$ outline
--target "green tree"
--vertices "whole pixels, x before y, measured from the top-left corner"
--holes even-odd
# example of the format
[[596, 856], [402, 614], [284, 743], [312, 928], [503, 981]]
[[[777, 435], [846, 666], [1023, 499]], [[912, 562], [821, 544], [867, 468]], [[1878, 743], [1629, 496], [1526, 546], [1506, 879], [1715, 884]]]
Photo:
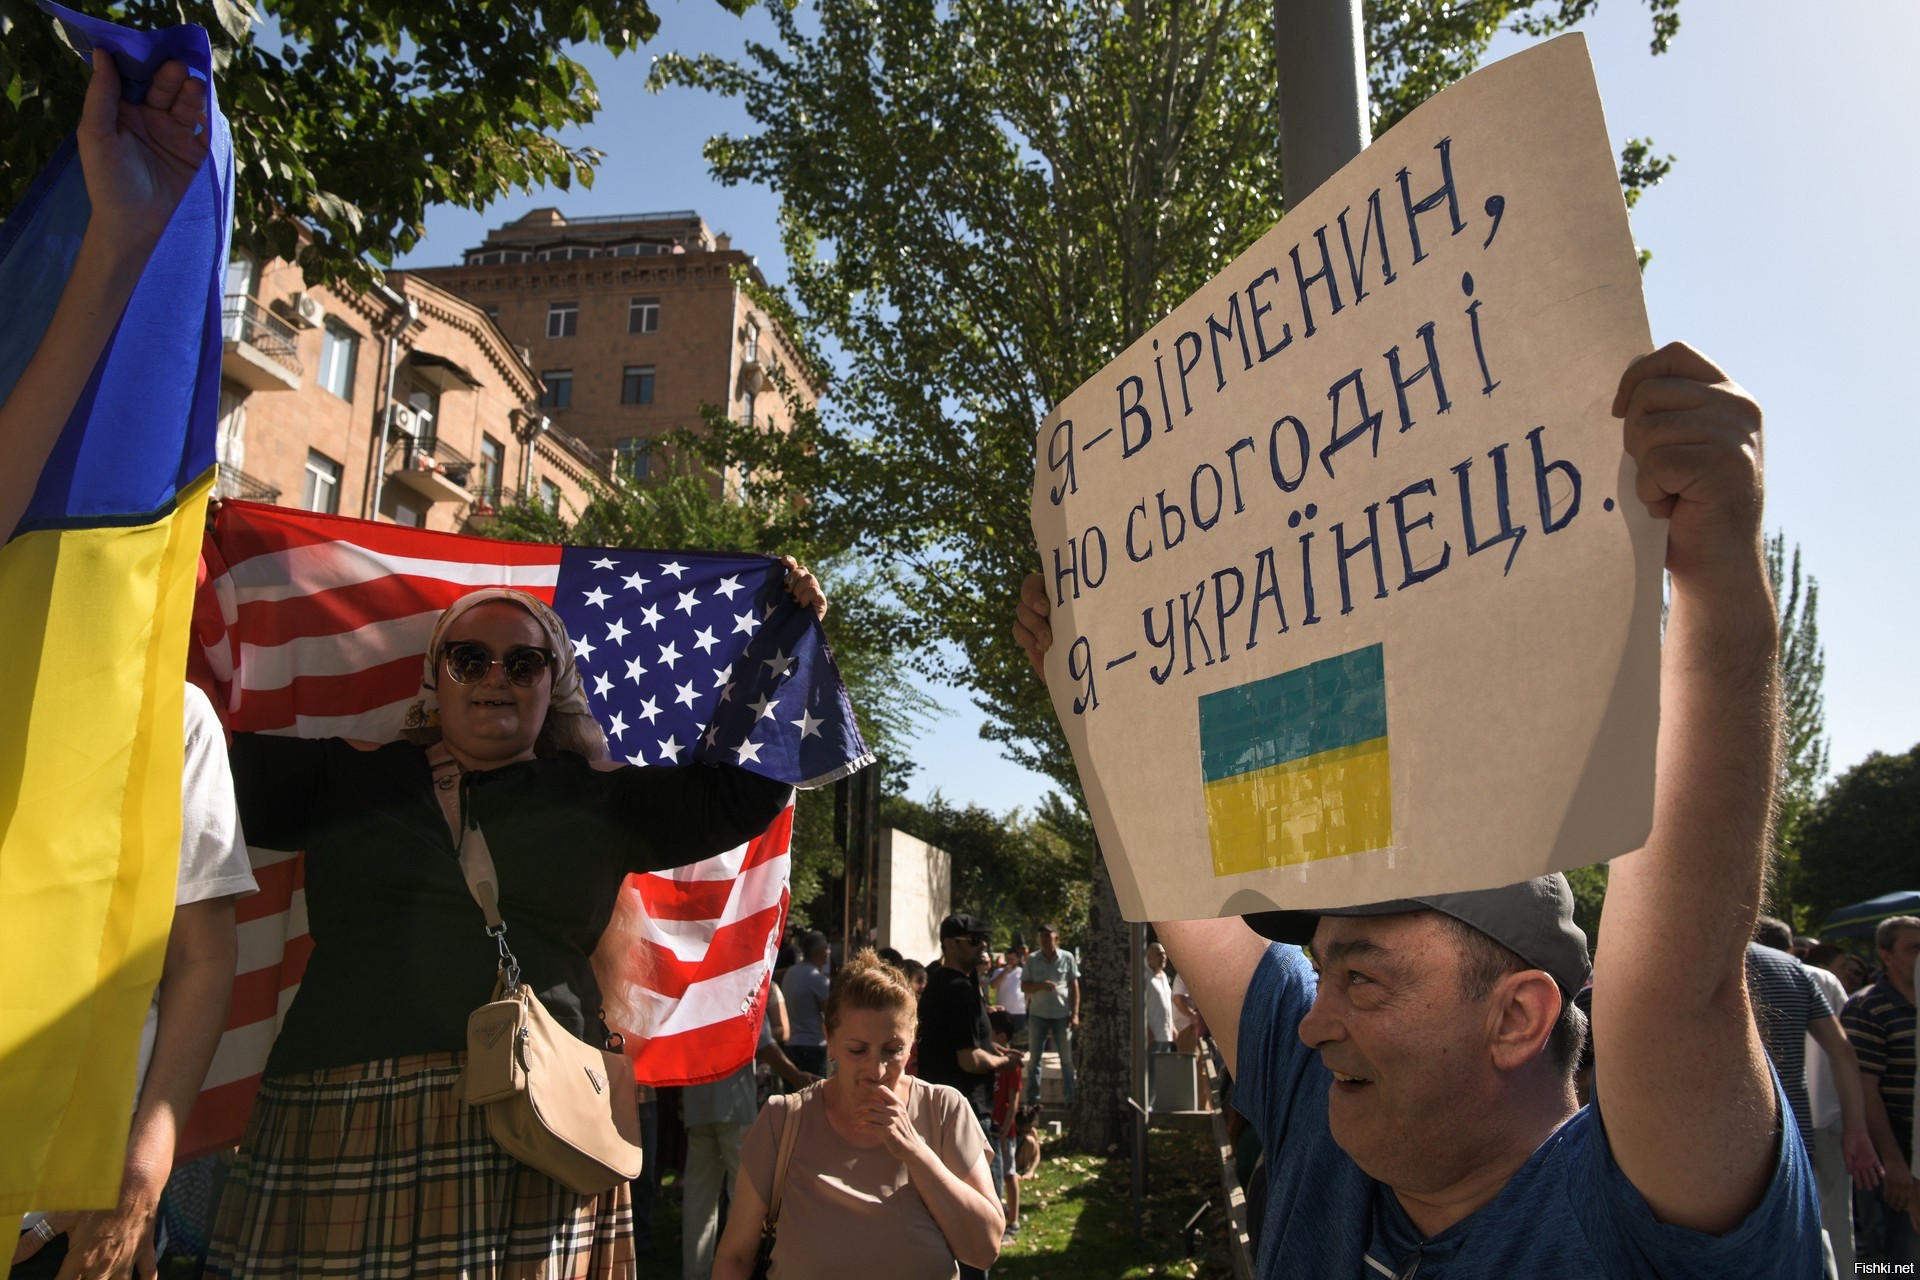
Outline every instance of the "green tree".
[[[144, 28], [191, 22], [206, 26], [214, 44], [219, 100], [232, 126], [236, 173], [236, 242], [262, 254], [297, 260], [309, 281], [368, 283], [377, 276], [369, 261], [386, 264], [419, 241], [426, 207], [440, 202], [478, 210], [511, 191], [590, 184], [601, 153], [559, 141], [562, 129], [592, 121], [600, 103], [593, 79], [570, 52], [594, 44], [620, 55], [652, 37], [660, 22], [646, 0], [474, 0], [452, 5], [411, 0], [379, 5], [314, 0], [227, 0], [111, 0], [88, 7], [92, 15]], [[0, 0], [0, 214], [10, 211], [78, 119], [87, 71], [29, 0]], [[290, 216], [305, 222], [313, 235], [303, 244]], [[729, 10], [741, 13], [753, 0], [719, 0]]]
[[[741, 100], [757, 132], [710, 139], [706, 155], [721, 181], [763, 183], [778, 192], [798, 327], [837, 347], [836, 392], [827, 417], [797, 422], [788, 434], [723, 429], [718, 442], [735, 459], [807, 496], [811, 519], [901, 566], [902, 600], [943, 645], [922, 645], [918, 662], [970, 692], [1006, 753], [1078, 795], [1073, 765], [1045, 694], [1008, 638], [1014, 598], [1034, 559], [1027, 508], [1035, 431], [1043, 414], [1266, 230], [1282, 213], [1270, 5], [1264, 0], [1056, 0], [819, 0], [812, 25], [774, 6], [777, 46], [750, 44], [743, 64], [669, 56], [657, 62], [654, 83], [700, 86]], [[1502, 24], [1543, 36], [1587, 15], [1596, 0], [1490, 0], [1468, 5], [1373, 2], [1366, 9], [1375, 119], [1381, 129], [1475, 66]], [[1076, 1139], [1100, 1151], [1125, 1122], [1123, 1074], [1110, 1063], [1111, 1080], [1082, 1082]], [[1105, 865], [1096, 862], [1092, 909], [1103, 954], [1125, 954]], [[1125, 1007], [1099, 984], [1128, 982], [1125, 963], [1088, 968], [1087, 1013]], [[1623, 179], [1633, 191], [1665, 172], [1643, 146], [1631, 153]], [[1650, 0], [1657, 53], [1677, 28], [1677, 0]]]
[[1800, 834], [1801, 882], [1805, 886], [1807, 919], [1815, 926], [1837, 907], [1894, 891], [1920, 887], [1920, 866], [1914, 854], [1920, 847], [1920, 744], [1902, 755], [1874, 752], [1863, 761], [1840, 775], [1806, 813]]
[[[569, 519], [532, 501], [506, 505], [486, 530], [493, 537], [571, 545], [791, 554], [814, 569], [829, 593], [831, 608], [824, 624], [865, 740], [882, 758], [905, 764], [913, 736], [937, 706], [901, 664], [898, 642], [902, 633], [886, 578], [858, 555], [805, 541], [781, 512], [751, 501], [738, 502], [714, 495], [709, 479], [690, 466], [647, 484], [620, 481]], [[792, 868], [792, 908], [803, 915], [842, 872], [843, 853], [834, 840], [833, 790], [825, 788], [801, 793], [795, 813]]]
[[1784, 533], [1768, 537], [1765, 548], [1767, 571], [1779, 610], [1782, 725], [1773, 832], [1774, 863], [1771, 894], [1773, 911], [1801, 930], [1809, 926], [1802, 866], [1802, 840], [1806, 821], [1827, 775], [1829, 758], [1824, 716], [1824, 650], [1819, 641], [1817, 617], [1818, 583], [1811, 575], [1803, 575], [1800, 550], [1794, 547], [1789, 568]]

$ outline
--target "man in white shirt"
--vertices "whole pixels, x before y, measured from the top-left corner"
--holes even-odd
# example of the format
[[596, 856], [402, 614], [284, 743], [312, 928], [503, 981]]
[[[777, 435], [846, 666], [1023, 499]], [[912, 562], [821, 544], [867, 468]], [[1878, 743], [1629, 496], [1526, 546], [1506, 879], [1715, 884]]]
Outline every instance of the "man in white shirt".
[[1148, 946], [1146, 953], [1146, 1018], [1149, 1053], [1168, 1053], [1174, 1050], [1173, 1003], [1172, 985], [1166, 971], [1167, 955], [1165, 947], [1156, 941]]
[[1027, 1000], [1023, 984], [1023, 970], [1028, 951], [1017, 934], [1012, 946], [1003, 956], [1003, 964], [991, 975], [992, 1002], [1007, 1013], [1012, 1027], [1011, 1042], [1017, 1046], [1026, 1044]]

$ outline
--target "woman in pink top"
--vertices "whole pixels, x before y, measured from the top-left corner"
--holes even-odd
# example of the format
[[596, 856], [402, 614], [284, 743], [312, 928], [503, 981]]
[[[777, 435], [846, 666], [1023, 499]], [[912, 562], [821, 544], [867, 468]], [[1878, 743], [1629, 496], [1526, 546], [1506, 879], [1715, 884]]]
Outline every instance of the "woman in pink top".
[[996, 1260], [1004, 1222], [992, 1184], [985, 1138], [968, 1102], [952, 1088], [929, 1084], [903, 1072], [918, 1020], [913, 991], [899, 972], [865, 949], [835, 975], [823, 1014], [832, 1076], [796, 1094], [771, 1099], [744, 1140], [734, 1202], [715, 1258], [714, 1280], [747, 1280], [753, 1268], [786, 1125], [799, 1124], [784, 1178], [770, 1275], [777, 1280], [844, 1280], [855, 1247], [861, 1272], [903, 1280], [955, 1280], [959, 1261], [983, 1270]]

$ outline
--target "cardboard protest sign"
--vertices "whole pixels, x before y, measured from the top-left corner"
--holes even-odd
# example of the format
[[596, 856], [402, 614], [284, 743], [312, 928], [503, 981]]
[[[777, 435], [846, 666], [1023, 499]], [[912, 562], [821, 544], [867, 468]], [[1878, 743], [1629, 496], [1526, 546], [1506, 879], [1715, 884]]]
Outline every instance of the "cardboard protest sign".
[[1663, 529], [1637, 502], [1610, 399], [1627, 364], [1651, 349], [1634, 250], [1584, 39], [1568, 35], [1484, 69], [1424, 104], [1321, 188], [1226, 269], [1056, 408], [1039, 430], [1032, 518], [1055, 613], [1047, 677], [1126, 916], [1171, 919], [1362, 902], [1499, 884], [1616, 855], [1643, 844], [1651, 822]]

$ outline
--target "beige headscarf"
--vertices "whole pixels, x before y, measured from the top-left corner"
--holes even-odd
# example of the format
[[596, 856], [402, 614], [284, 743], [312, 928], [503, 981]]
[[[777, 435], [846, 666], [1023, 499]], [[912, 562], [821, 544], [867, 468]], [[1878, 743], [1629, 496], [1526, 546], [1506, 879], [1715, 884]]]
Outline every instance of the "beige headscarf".
[[412, 739], [438, 738], [439, 710], [436, 689], [439, 655], [445, 635], [455, 621], [476, 606], [495, 601], [509, 602], [525, 610], [540, 624], [555, 658], [548, 716], [563, 715], [592, 718], [574, 656], [574, 650], [561, 619], [547, 604], [524, 591], [495, 586], [470, 592], [445, 609], [434, 625], [424, 658], [419, 697], [408, 710], [403, 727]]

